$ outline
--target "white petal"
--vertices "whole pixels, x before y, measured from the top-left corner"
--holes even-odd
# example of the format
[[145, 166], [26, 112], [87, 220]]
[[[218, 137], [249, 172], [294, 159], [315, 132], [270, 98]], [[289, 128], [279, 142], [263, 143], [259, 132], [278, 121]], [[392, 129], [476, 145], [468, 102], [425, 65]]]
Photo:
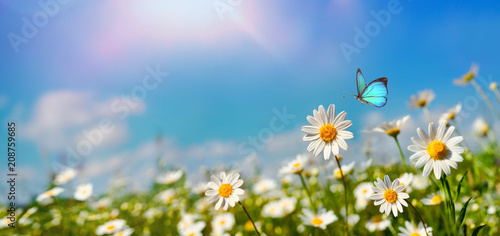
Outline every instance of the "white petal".
[[337, 143], [338, 142], [332, 142], [332, 151], [334, 155], [339, 155], [339, 147]]
[[433, 161], [428, 161], [425, 165], [423, 171], [422, 175], [423, 173], [423, 177], [424, 176], [428, 177], [430, 173], [433, 168]]
[[342, 111], [342, 112], [338, 114], [334, 121], [334, 125], [333, 123], [334, 126], [339, 124], [339, 122], [341, 122], [345, 120], [346, 116], [347, 115], [345, 111]]
[[324, 142], [319, 142], [319, 144], [315, 151], [314, 151], [313, 155], [316, 157], [323, 151], [325, 146], [325, 142], [323, 141]]
[[442, 171], [441, 167], [438, 161], [434, 161], [434, 174], [436, 178], [436, 179], [440, 179], [441, 175], [441, 171]]
[[224, 197], [223, 199], [221, 196], [215, 206], [215, 210], [219, 210], [223, 202]]
[[302, 126], [301, 131], [307, 134], [313, 135], [318, 134], [319, 134], [319, 129], [321, 128], [314, 126]]
[[212, 197], [210, 196], [218, 195], [218, 191], [216, 190], [208, 190], [205, 192], [205, 196]]
[[418, 169], [425, 165], [430, 159], [430, 156], [425, 153], [415, 164], [415, 168]]
[[449, 139], [453, 133], [455, 129], [455, 128], [456, 127], [452, 126], [450, 127], [449, 127], [447, 131], [442, 138], [441, 142], [442, 141], [444, 143], [446, 143]]
[[431, 122], [428, 127], [429, 135], [431, 140], [436, 140], [436, 130], [435, 126], [433, 122]]
[[307, 142], [316, 140], [320, 138], [319, 134], [311, 135], [307, 134], [303, 137], [303, 141], [306, 141]]
[[340, 137], [344, 139], [352, 139], [353, 137], [353, 133], [348, 131], [338, 131], [339, 138]]
[[328, 123], [330, 124], [334, 124], [333, 121], [334, 123], [335, 111], [335, 105], [331, 104], [330, 105], [328, 108], [327, 115], [328, 119]]
[[220, 186], [221, 185], [218, 185], [213, 182], [209, 182], [208, 185], [208, 187], [214, 190], [218, 190]]
[[328, 143], [325, 145], [324, 154], [323, 152], [324, 156], [324, 159], [327, 160], [329, 159], [332, 151], [332, 142]]
[[338, 146], [344, 150], [347, 150], [348, 148], [348, 146], [346, 142], [341, 138], [337, 138], [336, 140], [338, 145], [340, 145]]
[[461, 136], [456, 136], [458, 137], [454, 137], [448, 140], [445, 144], [447, 146], [452, 147], [450, 146], [455, 146], [463, 140], [463, 137]]
[[421, 128], [417, 128], [417, 132], [418, 134], [421, 139], [422, 140], [426, 143], [430, 143], [431, 141], [427, 135]]
[[315, 118], [312, 116], [307, 116], [307, 119], [310, 124], [317, 127], [321, 127], [322, 126], [321, 122], [320, 122]]
[[445, 133], [446, 127], [446, 123], [444, 122], [442, 123], [440, 123], [438, 128], [436, 136], [436, 140], [442, 141], [443, 139], [443, 137]]
[[211, 178], [211, 179], [216, 185], [220, 186], [222, 184], [218, 178], [216, 176], [212, 175]]

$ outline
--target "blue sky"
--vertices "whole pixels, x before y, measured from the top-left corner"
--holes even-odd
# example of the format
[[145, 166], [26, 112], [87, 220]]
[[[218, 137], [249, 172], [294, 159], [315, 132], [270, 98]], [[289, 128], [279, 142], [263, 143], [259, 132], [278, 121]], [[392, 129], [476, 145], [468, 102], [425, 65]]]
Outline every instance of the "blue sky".
[[[398, 118], [410, 113], [415, 118], [415, 124], [424, 124], [419, 119], [420, 113], [405, 108], [410, 95], [428, 87], [438, 94], [431, 111], [441, 112], [464, 99], [463, 94], [474, 94], [474, 89], [452, 86], [452, 80], [467, 72], [472, 62], [479, 64], [481, 76], [495, 80], [499, 73], [500, 43], [500, 3], [495, 1], [347, 1], [343, 0], [319, 1], [305, 5], [297, 1], [241, 1], [232, 6], [227, 1], [158, 1], [70, 1], [57, 3], [47, 11], [37, 2], [28, 3], [9, 0], [1, 0], [0, 5], [0, 34], [5, 35], [0, 43], [2, 82], [0, 116], [4, 122], [14, 119], [20, 123], [19, 164], [24, 172], [28, 195], [42, 190], [47, 184], [49, 167], [38, 168], [61, 159], [67, 146], [74, 147], [82, 138], [81, 130], [91, 130], [104, 119], [111, 119], [116, 128], [102, 143], [93, 149], [80, 168], [96, 170], [83, 175], [84, 181], [107, 180], [113, 172], [121, 170], [132, 179], [152, 168], [155, 154], [154, 141], [159, 133], [164, 136], [167, 162], [196, 172], [201, 165], [240, 163], [246, 156], [237, 150], [239, 145], [268, 127], [275, 114], [274, 109], [287, 111], [296, 116], [257, 151], [261, 163], [272, 162], [276, 166], [297, 153], [304, 152], [307, 144], [301, 141], [300, 127], [307, 124], [305, 117], [320, 105], [336, 104], [339, 110], [345, 110], [352, 121], [355, 138], [350, 144], [363, 142], [360, 131], [376, 122]], [[360, 67], [368, 81], [381, 77], [389, 78], [389, 103], [381, 109], [363, 105], [351, 97], [343, 99], [340, 90], [355, 92], [355, 71]], [[147, 97], [123, 120], [109, 107], [123, 96], [129, 96], [142, 83], [148, 67], [158, 67], [169, 75], [157, 88], [147, 91]], [[355, 47], [356, 27], [365, 33], [365, 26], [379, 25], [380, 30], [369, 38], [369, 42], [347, 61], [339, 46], [344, 42]], [[35, 35], [23, 36], [24, 18], [33, 24], [33, 16], [52, 14], [37, 26]], [[385, 26], [378, 23], [371, 12], [389, 12], [388, 4], [397, 4], [398, 13], [393, 13]], [[10, 37], [14, 34], [27, 40], [14, 47]], [[214, 3], [228, 10], [219, 15]], [[49, 158], [45, 163], [41, 153]], [[481, 103], [480, 111], [487, 111]]]

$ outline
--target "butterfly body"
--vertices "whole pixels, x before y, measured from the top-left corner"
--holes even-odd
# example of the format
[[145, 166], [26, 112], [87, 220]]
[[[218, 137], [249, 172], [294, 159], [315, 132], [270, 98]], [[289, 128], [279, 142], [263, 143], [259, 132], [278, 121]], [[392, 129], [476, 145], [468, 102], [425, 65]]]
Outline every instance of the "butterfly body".
[[357, 89], [358, 94], [354, 96], [362, 103], [374, 106], [380, 108], [386, 105], [387, 101], [387, 97], [388, 92], [387, 85], [388, 79], [384, 77], [375, 80], [371, 82], [367, 85], [362, 74], [360, 69], [358, 68], [356, 75], [356, 79]]

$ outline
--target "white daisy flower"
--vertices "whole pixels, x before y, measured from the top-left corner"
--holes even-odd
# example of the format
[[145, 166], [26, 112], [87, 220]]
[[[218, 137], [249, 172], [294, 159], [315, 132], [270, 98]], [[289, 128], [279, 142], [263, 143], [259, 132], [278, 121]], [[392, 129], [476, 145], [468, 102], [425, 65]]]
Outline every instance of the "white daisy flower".
[[284, 214], [287, 215], [293, 212], [295, 209], [297, 203], [297, 199], [293, 197], [284, 197], [278, 202], [280, 203], [282, 208], [283, 208]]
[[321, 104], [318, 109], [313, 111], [314, 116], [308, 116], [307, 119], [312, 126], [303, 126], [301, 130], [306, 134], [303, 138], [304, 141], [311, 142], [307, 148], [308, 152], [312, 152], [316, 158], [323, 151], [325, 161], [329, 159], [331, 155], [339, 155], [339, 147], [347, 151], [348, 146], [345, 140], [353, 138], [353, 134], [345, 130], [353, 124], [350, 120], [345, 120], [347, 114], [344, 110], [335, 117], [335, 105], [331, 104], [326, 112], [324, 108]]
[[289, 214], [295, 210], [295, 207], [297, 203], [297, 199], [292, 197], [286, 197], [284, 198], [276, 201], [272, 201], [264, 205], [261, 215], [265, 217], [277, 218], [281, 218]]
[[205, 222], [201, 221], [194, 223], [183, 230], [179, 232], [181, 236], [202, 236], [202, 230], [205, 228], [206, 224]]
[[309, 160], [309, 159], [306, 155], [298, 154], [296, 157], [296, 159], [290, 162], [285, 166], [281, 168], [280, 167], [279, 174], [281, 175], [294, 174], [298, 174], [302, 172], [303, 172], [306, 167]]
[[135, 231], [134, 230], [130, 228], [125, 228], [127, 229], [124, 229], [113, 234], [115, 235], [112, 236], [128, 236], [133, 235], [131, 234]]
[[439, 120], [439, 123], [446, 123], [446, 125], [449, 125], [449, 121], [452, 120], [454, 120], [456, 116], [461, 110], [462, 106], [461, 103], [458, 103], [457, 105], [449, 109], [446, 113], [442, 114]]
[[164, 184], [167, 185], [172, 184], [179, 180], [183, 175], [184, 172], [181, 170], [176, 170], [178, 171], [173, 171], [165, 173], [166, 174], [161, 175], [156, 178], [156, 182], [160, 184]]
[[386, 219], [381, 218], [383, 217], [377, 216], [375, 216], [367, 222], [365, 226], [370, 232], [374, 232], [375, 230], [382, 231], [388, 228], [391, 224], [390, 220]]
[[102, 210], [110, 206], [112, 202], [111, 198], [107, 197], [106, 197], [99, 199], [95, 204], [94, 202], [93, 207], [98, 210]]
[[263, 217], [277, 218], [281, 218], [285, 216], [283, 207], [282, 206], [279, 201], [272, 201], [263, 206], [262, 211], [262, 213], [261, 213]]
[[365, 209], [368, 203], [368, 201], [373, 192], [372, 188], [373, 184], [369, 182], [363, 182], [358, 185], [354, 190], [354, 194], [356, 198], [356, 206], [355, 204], [356, 209], [360, 210]]
[[75, 170], [71, 168], [68, 168], [64, 170], [55, 177], [54, 182], [55, 185], [62, 185], [68, 182], [73, 179], [76, 175], [76, 171]]
[[432, 101], [435, 97], [435, 95], [433, 91], [429, 89], [424, 90], [420, 91], [419, 91], [417, 95], [413, 95], [410, 97], [410, 101], [408, 103], [409, 108], [412, 109], [416, 109], [428, 106]]
[[332, 177], [338, 180], [341, 180], [342, 178], [342, 173], [344, 176], [344, 178], [349, 174], [351, 173], [355, 164], [355, 161], [354, 161], [347, 165], [341, 165], [342, 172], [338, 167], [333, 171], [333, 175]]
[[443, 200], [443, 197], [439, 194], [433, 193], [434, 194], [430, 194], [425, 198], [421, 199], [422, 203], [426, 205], [436, 205], [440, 204]]
[[496, 82], [491, 82], [489, 86], [489, 89], [493, 91], [497, 91], [498, 89], [498, 83]]
[[[415, 227], [411, 222], [407, 221], [405, 223], [405, 228], [401, 227], [399, 227], [400, 233], [398, 233], [398, 236], [425, 236], [427, 235], [424, 227], [421, 221], [417, 227]], [[432, 236], [432, 229], [431, 227], [427, 227], [427, 229], [429, 236]]]
[[253, 189], [254, 193], [258, 195], [262, 194], [271, 190], [274, 190], [277, 186], [276, 182], [274, 180], [270, 179], [263, 179], [259, 181], [253, 186]]
[[483, 118], [479, 117], [475, 119], [472, 126], [473, 132], [477, 134], [478, 136], [483, 137], [487, 136], [488, 132], [490, 131], [490, 127], [489, 125]]
[[200, 195], [204, 194], [208, 189], [209, 189], [207, 184], [205, 183], [201, 183], [197, 185], [192, 189], [193, 194], [194, 193]]
[[155, 200], [158, 202], [165, 204], [169, 204], [172, 203], [175, 198], [176, 192], [174, 189], [168, 189], [159, 193], [155, 196]]
[[181, 232], [185, 230], [191, 226], [195, 223], [195, 221], [201, 217], [199, 214], [188, 214], [183, 211], [181, 211], [181, 219], [177, 225], [177, 228], [179, 232]]
[[414, 175], [411, 184], [412, 187], [418, 190], [426, 189], [429, 184], [429, 179], [421, 175]]
[[455, 78], [453, 82], [455, 85], [466, 86], [467, 86], [469, 82], [473, 80], [477, 75], [478, 74], [479, 66], [476, 64], [472, 64], [470, 70], [466, 73], [460, 78], [456, 79]]
[[334, 214], [332, 210], [328, 211], [325, 210], [327, 209], [322, 208], [318, 209], [318, 213], [314, 214], [310, 209], [302, 209], [303, 215], [299, 215], [299, 218], [301, 218], [303, 224], [323, 229], [326, 229], [326, 226], [334, 222], [338, 219], [336, 215]]
[[209, 190], [206, 191], [205, 195], [210, 198], [209, 203], [217, 202], [214, 209], [219, 210], [222, 205], [224, 210], [227, 210], [229, 206], [234, 207], [236, 202], [239, 202], [239, 195], [244, 195], [244, 190], [240, 188], [244, 182], [243, 180], [239, 179], [240, 175], [238, 173], [226, 175], [223, 171], [220, 175], [220, 179], [213, 175], [211, 177], [212, 181], [208, 183]]
[[352, 214], [348, 216], [347, 221], [350, 226], [354, 226], [359, 222], [360, 218], [361, 217], [357, 214]]
[[44, 205], [51, 203], [52, 203], [53, 199], [53, 197], [57, 196], [64, 191], [64, 189], [60, 187], [56, 187], [52, 189], [37, 196], [36, 201]]
[[412, 173], [404, 173], [400, 178], [399, 177], [400, 185], [404, 185], [406, 187], [405, 192], [410, 193], [412, 190], [411, 184], [412, 184], [414, 176]]
[[120, 231], [126, 227], [126, 221], [121, 219], [115, 219], [117, 220], [113, 220], [109, 221], [102, 225], [98, 226], [98, 227], [96, 230], [96, 234], [99, 235], [108, 234], [112, 234]]
[[93, 185], [90, 183], [86, 184], [83, 184], [78, 186], [74, 194], [74, 198], [77, 200], [82, 201], [88, 200], [87, 199], [92, 195]]
[[225, 213], [221, 214], [217, 214], [213, 219], [211, 223], [211, 224], [213, 231], [224, 232], [232, 229], [235, 223], [235, 218], [233, 214], [231, 213]]
[[410, 161], [415, 164], [415, 168], [419, 169], [424, 165], [423, 175], [428, 177], [432, 169], [437, 180], [441, 178], [441, 173], [443, 172], [447, 175], [451, 174], [450, 167], [457, 169], [457, 162], [462, 162], [463, 158], [460, 154], [465, 153], [465, 148], [457, 146], [463, 139], [462, 135], [451, 138], [455, 127], [451, 125], [447, 130], [445, 122], [440, 124], [437, 130], [431, 121], [428, 128], [430, 137], [421, 129], [419, 127], [417, 130], [420, 139], [413, 137], [411, 139], [414, 144], [407, 147], [409, 151], [416, 152], [410, 157]]
[[377, 178], [377, 182], [373, 183], [377, 186], [372, 187], [374, 194], [370, 198], [371, 200], [375, 200], [374, 205], [377, 206], [381, 205], [380, 208], [380, 213], [386, 213], [388, 216], [392, 211], [394, 216], [397, 217], [398, 211], [402, 213], [403, 211], [402, 205], [403, 206], [407, 207], [408, 205], [405, 199], [410, 198], [408, 194], [404, 192], [405, 186], [400, 184], [399, 180], [397, 178], [393, 183], [389, 177], [390, 176], [385, 175], [384, 180]]
[[408, 115], [401, 119], [390, 121], [392, 122], [384, 122], [380, 125], [372, 130], [372, 132], [384, 133], [392, 137], [396, 137], [400, 132], [403, 125], [409, 120], [410, 116]]

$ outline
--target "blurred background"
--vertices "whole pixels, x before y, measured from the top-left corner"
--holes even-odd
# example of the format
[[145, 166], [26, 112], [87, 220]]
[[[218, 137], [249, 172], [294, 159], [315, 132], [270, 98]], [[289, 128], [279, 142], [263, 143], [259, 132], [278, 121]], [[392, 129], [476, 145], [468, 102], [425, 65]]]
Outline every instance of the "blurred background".
[[[397, 119], [409, 114], [413, 117], [400, 137], [403, 148], [410, 144], [409, 137], [416, 136], [415, 128], [427, 126], [421, 111], [409, 111], [406, 104], [410, 96], [424, 89], [433, 89], [437, 97], [429, 107], [434, 118], [459, 102], [465, 105], [459, 124], [463, 133], [470, 132], [471, 121], [479, 114], [491, 114], [472, 87], [457, 87], [451, 82], [468, 71], [473, 62], [480, 66], [477, 82], [486, 89], [491, 81], [499, 81], [500, 37], [500, 2], [496, 1], [380, 1], [334, 0], [303, 3], [297, 1], [197, 0], [58, 1], [54, 0], [30, 1], [0, 0], [1, 64], [0, 117], [5, 131], [7, 122], [16, 121], [18, 125], [17, 146], [18, 195], [24, 203], [45, 190], [50, 183], [51, 174], [67, 167], [77, 168], [81, 181], [92, 181], [96, 194], [104, 192], [112, 179], [125, 178], [131, 189], [142, 190], [150, 186], [158, 164], [168, 167], [179, 167], [185, 170], [194, 185], [201, 170], [229, 166], [243, 172], [252, 165], [261, 166], [263, 175], [276, 178], [276, 171], [286, 160], [306, 151], [307, 143], [302, 141], [301, 126], [308, 125], [306, 117], [321, 105], [335, 104], [338, 112], [345, 110], [354, 125], [349, 129], [355, 137], [347, 142], [352, 147], [341, 155], [358, 161], [365, 160], [364, 150], [372, 138], [372, 149], [387, 152], [386, 158], [374, 162], [399, 160], [398, 150], [393, 147], [384, 150], [385, 137], [363, 133], [383, 121]], [[356, 93], [355, 74], [360, 67], [367, 81], [387, 76], [389, 93], [387, 106], [380, 109], [363, 104], [340, 90]], [[0, 191], [5, 192], [7, 188], [3, 180]], [[4, 176], [8, 168], [1, 167]]]

